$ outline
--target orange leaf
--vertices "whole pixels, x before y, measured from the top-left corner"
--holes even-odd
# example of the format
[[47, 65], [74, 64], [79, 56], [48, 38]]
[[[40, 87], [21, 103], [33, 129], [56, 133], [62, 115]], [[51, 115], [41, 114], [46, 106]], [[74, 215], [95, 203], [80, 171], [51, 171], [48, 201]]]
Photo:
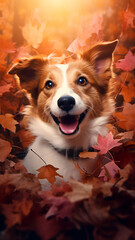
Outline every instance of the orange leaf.
[[83, 151], [85, 152], [81, 152], [79, 155], [80, 158], [92, 158], [93, 159], [94, 157], [95, 159], [98, 153], [96, 152], [91, 152]]
[[60, 175], [56, 172], [58, 169], [59, 168], [56, 168], [53, 166], [49, 164], [50, 165], [43, 166], [37, 170], [39, 172], [38, 177], [40, 179], [46, 179], [52, 184], [55, 182], [56, 178], [56, 176], [62, 177], [64, 176]]
[[135, 86], [132, 84], [130, 84], [127, 86], [124, 85], [120, 94], [122, 94], [123, 95], [126, 102], [130, 102], [132, 99], [133, 98], [135, 97]]
[[114, 115], [119, 121], [118, 120], [117, 125], [121, 128], [129, 131], [130, 130], [134, 130], [135, 128], [135, 104], [126, 103], [124, 107], [123, 112], [115, 112]]
[[12, 148], [9, 142], [2, 139], [0, 139], [0, 162], [4, 162], [9, 154], [11, 152]]
[[2, 115], [0, 115], [0, 123], [4, 129], [7, 129], [15, 133], [16, 129], [15, 125], [19, 123], [15, 120], [14, 121], [13, 115], [6, 113], [8, 114]]

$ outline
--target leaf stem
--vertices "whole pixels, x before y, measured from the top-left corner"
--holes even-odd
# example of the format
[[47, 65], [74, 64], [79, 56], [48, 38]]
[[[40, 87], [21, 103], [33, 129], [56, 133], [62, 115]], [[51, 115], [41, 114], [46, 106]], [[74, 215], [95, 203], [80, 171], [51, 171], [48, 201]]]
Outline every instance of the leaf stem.
[[46, 166], [47, 164], [43, 158], [39, 155], [32, 149], [31, 150], [35, 155], [36, 153], [36, 156], [40, 158], [44, 163]]

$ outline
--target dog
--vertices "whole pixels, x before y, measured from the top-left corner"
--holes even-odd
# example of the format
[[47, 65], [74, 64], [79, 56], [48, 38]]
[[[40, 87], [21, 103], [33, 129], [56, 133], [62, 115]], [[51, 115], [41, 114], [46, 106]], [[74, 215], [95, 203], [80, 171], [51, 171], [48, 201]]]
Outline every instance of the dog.
[[31, 105], [25, 109], [25, 113], [28, 118], [28, 126], [30, 130], [36, 138], [29, 148], [28, 153], [24, 159], [23, 162], [28, 171], [33, 174], [37, 174], [37, 169], [47, 164], [53, 165], [61, 176], [62, 177], [57, 177], [56, 183], [61, 180], [68, 181], [72, 178], [80, 180], [81, 176], [73, 161], [74, 161], [78, 164], [80, 168], [90, 173], [95, 169], [96, 163], [96, 159], [83, 159], [79, 158], [79, 153], [83, 151], [93, 151], [92, 146], [96, 144], [98, 135], [106, 136], [107, 132], [106, 123], [107, 123], [110, 115], [114, 110], [114, 103], [112, 95], [112, 87], [111, 85], [113, 74], [112, 68], [113, 64], [113, 53], [118, 42], [116, 39], [115, 41], [98, 43], [93, 46], [87, 51], [79, 55], [76, 60], [71, 61], [67, 63], [54, 63], [53, 60], [48, 57], [32, 57], [28, 59], [22, 59], [9, 70], [9, 74], [16, 74], [19, 78], [21, 87], [31, 94]]

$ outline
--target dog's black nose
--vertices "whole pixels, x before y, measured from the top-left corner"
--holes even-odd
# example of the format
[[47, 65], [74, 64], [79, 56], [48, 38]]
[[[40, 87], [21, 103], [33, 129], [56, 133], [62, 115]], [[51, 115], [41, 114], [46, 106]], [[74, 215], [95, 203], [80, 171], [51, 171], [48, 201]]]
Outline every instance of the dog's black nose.
[[65, 111], [68, 112], [69, 111], [74, 107], [75, 103], [75, 99], [71, 96], [62, 96], [64, 97], [60, 97], [58, 100], [58, 104], [59, 108], [60, 108]]

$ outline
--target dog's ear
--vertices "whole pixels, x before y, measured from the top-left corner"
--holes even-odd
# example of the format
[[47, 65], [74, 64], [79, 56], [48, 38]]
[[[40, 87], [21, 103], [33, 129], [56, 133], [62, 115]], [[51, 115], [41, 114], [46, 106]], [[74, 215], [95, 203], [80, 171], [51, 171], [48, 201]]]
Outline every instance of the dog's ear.
[[48, 60], [44, 58], [38, 57], [34, 57], [32, 58], [28, 58], [30, 59], [24, 58], [19, 60], [19, 62], [12, 66], [8, 73], [12, 75], [16, 74], [19, 77], [20, 81], [21, 87], [25, 89], [30, 93], [31, 93], [32, 97], [36, 97], [37, 90], [39, 81], [40, 79], [45, 65], [47, 64]]
[[112, 55], [115, 48], [118, 42], [118, 40], [114, 40], [116, 41], [108, 42], [99, 43], [95, 45], [90, 49], [87, 52], [83, 53], [81, 57], [90, 64], [93, 68], [95, 72], [95, 74], [99, 77], [100, 81], [101, 79], [105, 81], [100, 82], [100, 84], [101, 84], [108, 81], [111, 77], [112, 71], [111, 72], [112, 60]]

